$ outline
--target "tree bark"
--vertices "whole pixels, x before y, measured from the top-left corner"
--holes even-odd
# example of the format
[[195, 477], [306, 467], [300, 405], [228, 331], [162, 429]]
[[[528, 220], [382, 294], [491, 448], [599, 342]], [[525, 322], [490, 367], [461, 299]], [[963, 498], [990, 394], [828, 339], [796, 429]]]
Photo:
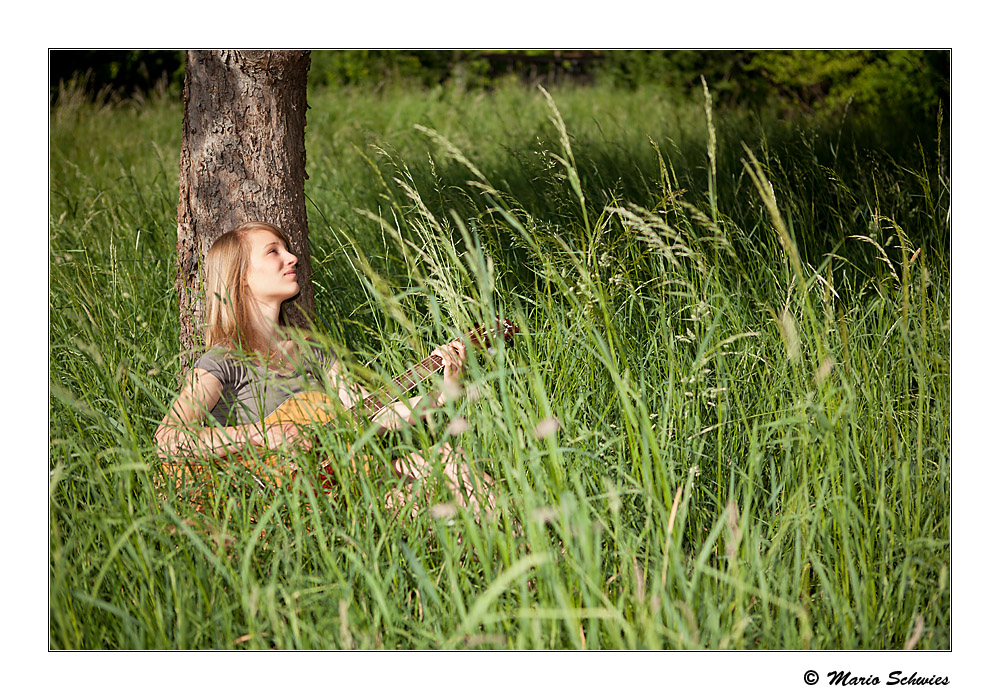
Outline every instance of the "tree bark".
[[314, 309], [304, 185], [306, 179], [304, 138], [306, 103], [306, 78], [310, 62], [309, 51], [188, 51], [185, 74], [183, 131], [180, 160], [177, 255], [179, 268], [175, 286], [179, 298], [180, 343], [187, 364], [191, 349], [203, 343], [202, 302], [204, 291], [203, 264], [209, 247], [218, 236], [244, 222], [256, 220], [275, 224], [288, 233], [298, 262], [299, 295], [285, 304], [286, 318], [294, 325], [305, 326]]

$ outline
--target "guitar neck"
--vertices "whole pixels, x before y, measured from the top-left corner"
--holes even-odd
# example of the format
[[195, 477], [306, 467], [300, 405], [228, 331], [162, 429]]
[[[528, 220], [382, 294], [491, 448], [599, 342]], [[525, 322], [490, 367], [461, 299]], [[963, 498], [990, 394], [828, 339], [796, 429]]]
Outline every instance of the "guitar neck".
[[[443, 362], [438, 356], [429, 356], [420, 363], [412, 367], [392, 380], [399, 393], [407, 393], [428, 377], [435, 373], [443, 367]], [[394, 400], [394, 396], [387, 390], [383, 390], [370, 394], [363, 399], [362, 410], [367, 417], [371, 418], [385, 407], [387, 403]]]
[[[430, 376], [442, 368], [444, 364], [441, 358], [431, 355], [392, 380], [398, 393], [407, 393]], [[505, 319], [497, 319], [497, 324], [495, 328], [491, 329], [481, 325], [464, 337], [475, 347], [489, 346], [492, 337], [498, 337], [508, 341], [512, 334], [518, 331], [517, 326]], [[387, 388], [364, 397], [360, 410], [370, 419], [388, 404], [395, 400], [395, 395]]]

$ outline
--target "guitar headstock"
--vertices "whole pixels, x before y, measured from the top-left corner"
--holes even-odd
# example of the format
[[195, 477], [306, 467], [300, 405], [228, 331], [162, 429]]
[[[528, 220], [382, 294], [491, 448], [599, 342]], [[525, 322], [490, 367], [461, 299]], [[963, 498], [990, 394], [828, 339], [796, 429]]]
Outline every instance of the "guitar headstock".
[[509, 320], [504, 318], [502, 319], [498, 317], [493, 327], [489, 327], [484, 324], [479, 326], [467, 335], [469, 340], [475, 347], [490, 347], [497, 339], [501, 339], [505, 342], [510, 343], [515, 335], [519, 330], [518, 326]]

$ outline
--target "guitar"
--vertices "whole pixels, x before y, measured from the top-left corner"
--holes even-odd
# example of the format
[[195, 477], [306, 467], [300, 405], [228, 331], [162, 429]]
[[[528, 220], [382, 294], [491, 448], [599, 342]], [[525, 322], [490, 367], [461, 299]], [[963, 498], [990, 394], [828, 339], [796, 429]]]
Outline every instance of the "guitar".
[[[287, 423], [298, 424], [327, 424], [343, 413], [343, 407], [323, 392], [310, 391], [296, 394], [288, 398], [262, 421], [264, 426]], [[444, 363], [439, 357], [431, 355], [391, 380], [396, 389], [394, 393], [387, 389], [367, 395], [354, 411], [358, 418], [364, 421], [370, 421], [398, 396], [405, 394], [442, 368]], [[490, 330], [481, 325], [465, 336], [471, 345], [478, 348], [489, 347], [494, 338], [500, 338], [508, 343], [519, 330], [517, 326], [507, 319], [498, 319], [496, 328]]]
[[[345, 410], [341, 403], [324, 392], [308, 391], [290, 396], [261, 421], [264, 428], [278, 424], [325, 425], [341, 419]], [[369, 422], [398, 396], [406, 394], [444, 366], [443, 359], [431, 355], [391, 380], [396, 390], [386, 388], [366, 396], [351, 410], [360, 423]], [[257, 448], [258, 460], [252, 460], [233, 453], [212, 461], [245, 466], [259, 487], [264, 490], [262, 478], [276, 487], [281, 487], [282, 477], [280, 471], [262, 470], [260, 466], [278, 467], [280, 455], [263, 448]], [[474, 348], [487, 348], [498, 338], [509, 343], [520, 328], [507, 319], [497, 319], [494, 329], [481, 325], [464, 336]], [[181, 464], [164, 463], [164, 468], [175, 473], [178, 479], [188, 477], [204, 483], [205, 476], [211, 474], [211, 465], [186, 462]], [[329, 458], [320, 462], [321, 482], [325, 491], [332, 487]]]

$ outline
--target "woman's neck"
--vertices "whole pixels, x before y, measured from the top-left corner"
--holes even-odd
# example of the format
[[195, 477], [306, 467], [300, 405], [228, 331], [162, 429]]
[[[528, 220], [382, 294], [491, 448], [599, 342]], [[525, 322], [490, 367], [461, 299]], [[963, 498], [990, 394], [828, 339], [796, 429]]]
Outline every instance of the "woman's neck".
[[269, 361], [273, 359], [281, 359], [286, 353], [287, 339], [283, 335], [279, 324], [280, 312], [280, 304], [266, 304], [258, 301], [258, 313], [255, 325], [256, 336], [261, 346], [260, 350]]

